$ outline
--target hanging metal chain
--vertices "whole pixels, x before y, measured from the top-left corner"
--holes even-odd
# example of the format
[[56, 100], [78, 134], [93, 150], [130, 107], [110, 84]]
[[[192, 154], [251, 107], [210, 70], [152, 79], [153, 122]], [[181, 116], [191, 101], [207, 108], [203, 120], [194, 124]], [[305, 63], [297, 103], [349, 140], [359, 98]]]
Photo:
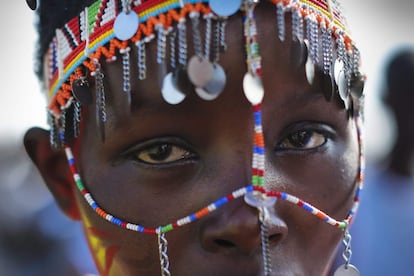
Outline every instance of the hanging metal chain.
[[80, 127], [79, 127], [81, 120], [81, 104], [79, 101], [75, 100], [74, 99], [74, 103], [73, 122], [73, 135], [76, 139], [79, 136], [80, 132]]
[[322, 42], [323, 62], [323, 70], [325, 74], [328, 74], [331, 70], [332, 61], [333, 57], [333, 49], [334, 47], [332, 39], [332, 32], [328, 25], [327, 27], [324, 22], [322, 23], [321, 24], [321, 32]]
[[269, 216], [268, 211], [266, 207], [260, 207], [258, 208], [259, 212], [259, 218], [261, 225], [260, 224], [261, 232], [261, 239], [262, 253], [263, 263], [264, 275], [267, 276], [271, 275], [272, 269], [271, 259], [270, 252], [269, 238], [267, 222], [269, 218]]
[[143, 40], [136, 42], [137, 52], [137, 58], [138, 72], [138, 76], [139, 80], [144, 80], [146, 77], [146, 70], [147, 72], [146, 63], [146, 48], [145, 41]]
[[350, 263], [351, 258], [352, 256], [351, 243], [351, 239], [352, 239], [348, 229], [346, 229], [344, 233], [343, 241], [342, 242], [345, 247], [345, 248], [342, 254], [342, 258], [344, 259], [345, 263], [345, 267], [347, 268]]
[[166, 238], [165, 233], [161, 233], [161, 231], [159, 231], [158, 236], [159, 256], [160, 259], [161, 273], [162, 276], [170, 276], [171, 274], [169, 270], [169, 260], [167, 252], [168, 246], [168, 242]]
[[49, 117], [48, 120], [50, 123], [51, 128], [49, 132], [50, 136], [50, 143], [53, 149], [58, 150], [59, 148], [59, 143], [58, 130], [55, 119], [52, 113], [52, 112], [49, 111], [48, 116]]
[[186, 31], [186, 23], [185, 19], [181, 19], [178, 24], [177, 26], [178, 30], [178, 36], [179, 56], [179, 60], [178, 58], [179, 65], [183, 66], [184, 68], [187, 63], [187, 51], [188, 49]]
[[122, 0], [123, 13], [124, 11], [127, 15], [130, 12], [131, 8], [132, 0]]
[[176, 54], [176, 43], [177, 31], [175, 30], [174, 29], [170, 35], [169, 39], [170, 53], [170, 65], [172, 70], [173, 70], [177, 67], [176, 62], [177, 61]]
[[99, 62], [99, 60], [95, 59], [93, 60], [95, 67], [95, 71], [91, 73], [93, 75], [95, 79], [96, 93], [96, 121], [102, 141], [106, 140], [105, 139], [105, 123], [107, 119], [106, 108], [106, 102], [104, 86], [104, 75], [101, 70], [101, 66]]
[[200, 14], [197, 12], [191, 12], [190, 15], [190, 17], [192, 24], [193, 39], [194, 47], [195, 54], [199, 57], [203, 56], [202, 55], [203, 50], [202, 47], [202, 40], [200, 31], [199, 26], [199, 18]]
[[281, 2], [277, 4], [276, 13], [277, 18], [278, 36], [279, 40], [283, 42], [285, 39], [285, 11], [284, 6], [282, 2]]
[[206, 21], [205, 36], [205, 44], [204, 55], [206, 59], [210, 60], [211, 54], [211, 48], [212, 30], [212, 19], [213, 15], [211, 14], [207, 14], [205, 17]]
[[122, 55], [122, 59], [123, 77], [123, 91], [130, 94], [131, 90], [130, 71], [130, 48], [128, 47], [124, 49], [119, 50]]

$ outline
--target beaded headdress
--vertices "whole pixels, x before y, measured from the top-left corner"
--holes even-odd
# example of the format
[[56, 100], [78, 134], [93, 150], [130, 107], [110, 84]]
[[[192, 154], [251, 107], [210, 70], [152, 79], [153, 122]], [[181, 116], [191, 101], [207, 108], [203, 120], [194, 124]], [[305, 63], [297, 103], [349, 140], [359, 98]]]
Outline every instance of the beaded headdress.
[[[68, 158], [77, 186], [91, 207], [104, 219], [123, 228], [139, 232], [158, 235], [159, 239], [161, 269], [164, 276], [169, 274], [165, 233], [199, 219], [230, 201], [243, 197], [248, 204], [258, 208], [262, 225], [262, 239], [264, 270], [266, 275], [270, 273], [271, 267], [267, 254], [266, 227], [267, 207], [273, 205], [276, 199], [282, 199], [297, 205], [335, 227], [343, 229], [347, 227], [358, 206], [363, 174], [363, 148], [360, 134], [360, 166], [357, 191], [352, 209], [344, 220], [338, 221], [297, 197], [282, 192], [266, 191], [264, 184], [264, 144], [261, 119], [261, 103], [264, 91], [261, 81], [261, 60], [254, 14], [254, 9], [259, 0], [128, 0], [97, 0], [56, 31], [44, 58], [45, 85], [49, 102], [48, 109], [51, 128], [51, 144], [56, 147], [65, 146]], [[195, 93], [204, 100], [213, 100], [221, 95], [226, 85], [226, 75], [220, 64], [220, 53], [226, 50], [226, 26], [227, 18], [241, 11], [243, 15], [247, 70], [243, 81], [244, 94], [253, 107], [255, 119], [255, 135], [252, 166], [252, 182], [250, 186], [241, 188], [194, 213], [163, 226], [149, 228], [124, 221], [111, 215], [100, 207], [83, 184], [77, 170], [67, 139], [78, 136], [82, 107], [90, 105], [95, 100], [97, 119], [102, 139], [105, 140], [106, 105], [105, 100], [104, 74], [100, 62], [110, 62], [118, 58], [122, 58], [123, 78], [123, 90], [127, 99], [131, 100], [131, 78], [145, 79], [147, 75], [147, 56], [146, 45], [152, 41], [156, 44], [157, 54], [156, 58], [160, 71], [161, 95], [168, 104], [178, 104], [187, 97], [180, 87], [180, 78], [188, 78], [194, 87]], [[334, 0], [267, 0], [274, 4], [279, 41], [284, 41], [287, 36], [286, 20], [290, 15], [292, 44], [297, 57], [295, 62], [304, 67], [308, 82], [312, 84], [318, 70], [322, 72], [325, 96], [329, 101], [336, 90], [346, 109], [351, 111], [362, 95], [364, 77], [360, 70], [360, 54], [350, 35], [338, 1]], [[187, 57], [187, 32], [193, 38], [194, 56]], [[88, 81], [92, 77], [95, 81], [95, 98], [91, 94]], [[132, 60], [130, 54], [131, 47], [136, 47], [137, 60]], [[138, 76], [131, 76], [131, 66], [137, 66]], [[204, 20], [205, 26], [201, 34], [200, 19]], [[73, 116], [69, 121], [67, 116]]]
[[[59, 133], [64, 133], [68, 127], [66, 121], [67, 111], [73, 107], [75, 116], [71, 133], [77, 137], [81, 103], [87, 105], [91, 103], [92, 95], [85, 93], [86, 76], [90, 75], [96, 78], [96, 102], [102, 127], [106, 120], [104, 87], [100, 86], [103, 76], [100, 67], [101, 60], [112, 61], [121, 55], [124, 71], [124, 80], [123, 89], [130, 98], [130, 66], [138, 66], [138, 79], [146, 79], [146, 45], [154, 39], [157, 44], [157, 62], [162, 68], [168, 62], [173, 71], [185, 70], [200, 97], [207, 100], [215, 99], [224, 89], [226, 76], [219, 64], [219, 54], [225, 47], [225, 30], [226, 18], [242, 8], [242, 0], [223, 1], [213, 0], [137, 1], [101, 0], [95, 2], [56, 31], [45, 56], [44, 65], [46, 91], [49, 102], [49, 122], [53, 128], [52, 145], [63, 143]], [[297, 42], [298, 62], [305, 64], [308, 80], [312, 83], [315, 67], [321, 69], [332, 85], [337, 85], [339, 93], [347, 107], [350, 102], [351, 96], [359, 98], [362, 93], [363, 77], [359, 70], [360, 55], [351, 38], [339, 5], [336, 0], [270, 0], [275, 6], [279, 39], [283, 41], [286, 35], [285, 25], [286, 13], [291, 14], [292, 26], [292, 39]], [[165, 72], [163, 83], [162, 95], [167, 102], [175, 105], [185, 99], [178, 86], [180, 74]], [[249, 72], [260, 76], [259, 53], [255, 53], [256, 41], [251, 39], [245, 43], [252, 45], [252, 50], [248, 54]], [[195, 55], [199, 58], [187, 58], [186, 23], [189, 18], [192, 23]], [[204, 45], [198, 24], [201, 16], [206, 22]], [[132, 46], [137, 48], [138, 61], [131, 61], [129, 52]], [[170, 58], [166, 60], [168, 53]]]

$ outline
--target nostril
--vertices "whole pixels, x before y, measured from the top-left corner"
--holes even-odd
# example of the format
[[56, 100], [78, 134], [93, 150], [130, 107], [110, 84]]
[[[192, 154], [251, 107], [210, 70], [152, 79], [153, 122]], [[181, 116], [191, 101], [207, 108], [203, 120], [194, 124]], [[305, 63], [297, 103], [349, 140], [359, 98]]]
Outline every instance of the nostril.
[[221, 239], [216, 239], [215, 242], [218, 246], [223, 247], [230, 248], [235, 247], [235, 244], [227, 240]]
[[284, 235], [281, 234], [273, 234], [275, 235], [270, 235], [269, 238], [269, 242], [272, 244], [277, 244], [282, 240], [282, 236]]

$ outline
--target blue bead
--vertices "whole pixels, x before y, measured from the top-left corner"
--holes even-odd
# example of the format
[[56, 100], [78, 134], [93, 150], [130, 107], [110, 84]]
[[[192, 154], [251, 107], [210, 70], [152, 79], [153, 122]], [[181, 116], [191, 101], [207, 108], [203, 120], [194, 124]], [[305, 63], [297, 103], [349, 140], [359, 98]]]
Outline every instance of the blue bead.
[[228, 201], [229, 200], [225, 197], [222, 198], [218, 200], [214, 203], [216, 206], [217, 207], [219, 207], [227, 203]]
[[304, 203], [303, 206], [303, 208], [307, 211], [311, 212], [313, 209], [310, 207], [311, 206], [306, 203]]
[[265, 153], [263, 148], [262, 147], [254, 146], [254, 153], [262, 155], [264, 155], [264, 153]]
[[121, 226], [122, 222], [120, 219], [116, 218], [113, 219], [114, 221], [113, 220], [114, 224], [119, 225], [117, 226]]
[[192, 214], [188, 217], [191, 219], [189, 220], [193, 222], [194, 221], [197, 219], [195, 215], [196, 214]]
[[98, 207], [98, 206], [95, 202], [91, 204], [91, 207], [94, 209], [92, 210], [96, 210]]

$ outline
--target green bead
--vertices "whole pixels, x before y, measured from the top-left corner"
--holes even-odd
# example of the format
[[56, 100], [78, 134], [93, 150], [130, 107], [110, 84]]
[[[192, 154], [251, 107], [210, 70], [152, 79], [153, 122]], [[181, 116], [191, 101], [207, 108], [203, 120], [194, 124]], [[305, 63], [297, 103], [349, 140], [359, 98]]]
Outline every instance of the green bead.
[[165, 233], [170, 231], [173, 230], [173, 226], [172, 224], [168, 224], [168, 225], [161, 227], [161, 233]]

